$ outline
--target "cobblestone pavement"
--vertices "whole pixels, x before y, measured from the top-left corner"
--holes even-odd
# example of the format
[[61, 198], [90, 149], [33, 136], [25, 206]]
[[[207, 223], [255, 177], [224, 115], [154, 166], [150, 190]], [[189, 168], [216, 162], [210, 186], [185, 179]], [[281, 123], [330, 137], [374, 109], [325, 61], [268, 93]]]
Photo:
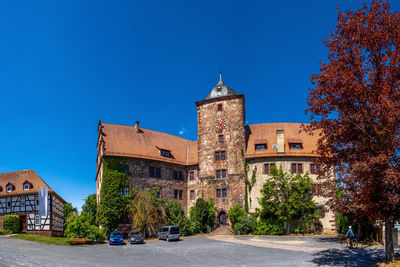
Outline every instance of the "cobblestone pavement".
[[382, 248], [368, 249], [364, 248], [352, 249], [341, 249], [337, 239], [326, 237], [292, 237], [244, 236], [237, 237], [229, 236], [214, 236], [212, 237], [189, 237], [177, 242], [155, 241], [148, 242], [143, 245], [133, 245], [111, 246], [107, 244], [84, 246], [65, 246], [47, 245], [6, 237], [0, 237], [0, 266], [110, 266], [114, 265], [123, 266], [366, 266], [384, 257]]

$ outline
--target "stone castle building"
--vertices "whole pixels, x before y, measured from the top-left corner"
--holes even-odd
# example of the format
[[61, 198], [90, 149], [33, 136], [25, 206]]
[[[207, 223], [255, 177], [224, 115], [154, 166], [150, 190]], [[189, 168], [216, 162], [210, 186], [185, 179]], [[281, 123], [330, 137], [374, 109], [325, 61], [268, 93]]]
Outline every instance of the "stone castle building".
[[131, 185], [139, 188], [160, 187], [160, 198], [167, 200], [174, 199], [178, 200], [187, 212], [200, 196], [204, 199], [213, 198], [218, 209], [217, 225], [227, 224], [227, 214], [231, 206], [237, 203], [243, 206], [245, 197], [244, 172], [244, 156], [250, 167], [249, 175], [257, 167], [256, 183], [249, 195], [249, 203], [250, 211], [255, 211], [259, 206], [258, 199], [261, 195], [260, 191], [268, 176], [271, 165], [282, 166], [285, 171], [308, 173], [315, 183], [314, 197], [322, 212], [321, 222], [325, 233], [335, 231], [336, 226], [334, 213], [325, 204], [327, 200], [319, 196], [320, 185], [316, 175], [318, 167], [312, 162], [317, 155], [313, 151], [316, 147], [318, 137], [300, 131], [300, 123], [272, 123], [245, 125], [245, 101], [244, 97], [225, 85], [221, 78], [205, 99], [197, 102], [198, 140], [193, 141], [164, 133], [142, 128], [137, 121], [134, 126], [120, 125], [99, 122], [98, 130], [96, 190], [99, 203], [103, 171], [103, 159], [107, 157], [120, 157], [125, 159], [127, 163], [126, 171], [129, 175]]

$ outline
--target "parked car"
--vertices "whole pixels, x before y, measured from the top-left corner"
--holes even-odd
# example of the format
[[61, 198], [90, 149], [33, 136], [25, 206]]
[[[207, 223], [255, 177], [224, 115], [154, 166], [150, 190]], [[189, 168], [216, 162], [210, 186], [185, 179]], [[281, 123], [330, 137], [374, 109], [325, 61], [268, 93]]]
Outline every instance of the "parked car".
[[111, 233], [109, 237], [109, 243], [110, 245], [117, 244], [125, 244], [123, 240], [123, 236], [120, 231], [115, 231]]
[[158, 232], [158, 239], [164, 239], [169, 242], [171, 240], [179, 240], [180, 238], [180, 234], [179, 227], [177, 226], [163, 226], [160, 232]]
[[136, 231], [132, 231], [129, 235], [130, 243], [133, 244], [143, 244], [144, 242], [144, 240], [140, 232]]

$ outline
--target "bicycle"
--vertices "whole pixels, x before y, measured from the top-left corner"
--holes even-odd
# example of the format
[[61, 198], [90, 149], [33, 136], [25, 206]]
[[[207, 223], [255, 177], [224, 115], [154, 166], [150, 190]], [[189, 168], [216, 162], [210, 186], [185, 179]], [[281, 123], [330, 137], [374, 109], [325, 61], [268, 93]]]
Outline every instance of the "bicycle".
[[[350, 244], [350, 239], [347, 237], [346, 237], [341, 241], [341, 245], [344, 249], [344, 247], [351, 247]], [[352, 241], [352, 247], [356, 248], [357, 247], [359, 246], [359, 243], [357, 239], [355, 238], [353, 238]]]

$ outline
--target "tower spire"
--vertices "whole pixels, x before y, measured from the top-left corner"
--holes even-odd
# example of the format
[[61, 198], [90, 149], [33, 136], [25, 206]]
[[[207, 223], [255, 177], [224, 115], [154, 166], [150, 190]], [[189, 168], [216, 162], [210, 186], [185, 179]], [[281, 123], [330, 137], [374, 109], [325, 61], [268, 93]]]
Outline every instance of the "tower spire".
[[219, 71], [220, 77], [218, 84], [219, 85], [223, 84], [222, 75], [222, 71]]

